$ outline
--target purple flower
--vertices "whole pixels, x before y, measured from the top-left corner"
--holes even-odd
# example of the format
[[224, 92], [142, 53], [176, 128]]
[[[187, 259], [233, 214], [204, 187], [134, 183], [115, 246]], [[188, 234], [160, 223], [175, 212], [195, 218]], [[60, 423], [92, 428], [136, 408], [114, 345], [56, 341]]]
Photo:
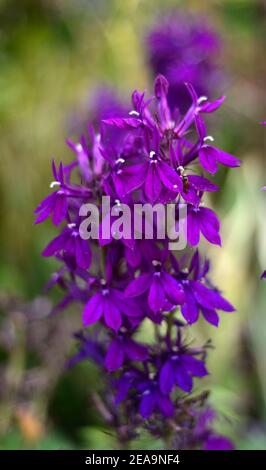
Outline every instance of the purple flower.
[[175, 383], [179, 388], [188, 393], [190, 393], [192, 389], [193, 383], [192, 376], [203, 377], [208, 374], [204, 362], [188, 354], [180, 354], [174, 353], [169, 356], [167, 360], [164, 364], [160, 372], [160, 389], [163, 394], [168, 395], [170, 394]]
[[[231, 312], [235, 311], [234, 307], [220, 294], [218, 290], [213, 287], [208, 280], [207, 275], [209, 268], [209, 263], [205, 262], [201, 267], [198, 252], [196, 252], [191, 261], [188, 271], [182, 272], [178, 271], [179, 282], [181, 281], [184, 290], [185, 300], [181, 307], [181, 312], [186, 321], [190, 324], [195, 323], [198, 319], [201, 312], [206, 321], [217, 327], [219, 323], [219, 317], [216, 310], [221, 310], [227, 312]], [[175, 270], [177, 267], [175, 264]]]
[[200, 233], [211, 243], [221, 246], [221, 239], [219, 234], [220, 226], [220, 222], [216, 214], [210, 209], [205, 207], [199, 206], [198, 207], [188, 206], [187, 229], [187, 235], [188, 241], [191, 246], [198, 246], [200, 239]]
[[173, 306], [180, 305], [184, 302], [184, 293], [181, 284], [164, 270], [160, 262], [156, 261], [153, 261], [153, 268], [151, 272], [142, 274], [128, 285], [125, 292], [126, 297], [137, 297], [147, 292], [148, 290], [148, 305], [153, 312], [157, 312], [164, 309], [169, 303]]
[[141, 415], [144, 419], [149, 419], [154, 412], [160, 412], [163, 416], [167, 417], [171, 417], [174, 413], [174, 405], [169, 397], [161, 393], [159, 385], [156, 380], [146, 380], [139, 383], [137, 389], [140, 394], [139, 411]]
[[183, 82], [189, 82], [193, 84], [200, 95], [212, 95], [219, 85], [223, 80], [223, 76], [217, 65], [217, 61], [221, 48], [221, 41], [218, 35], [208, 23], [206, 19], [196, 16], [191, 15], [181, 11], [176, 11], [165, 17], [158, 20], [158, 24], [153, 27], [147, 37], [146, 42], [147, 54], [149, 63], [154, 76], [161, 74], [165, 75], [170, 84], [170, 89], [169, 100], [172, 109], [177, 108], [183, 110], [189, 102], [189, 97]]
[[[240, 165], [238, 159], [206, 143], [207, 133], [204, 116], [213, 112], [221, 106], [224, 96], [212, 102], [198, 95], [191, 83], [184, 84], [189, 100], [187, 108], [179, 114], [171, 101], [172, 82], [160, 74], [154, 82], [154, 96], [146, 98], [144, 93], [136, 91], [132, 94], [133, 109], [129, 112], [109, 104], [106, 96], [98, 113], [102, 120], [89, 125], [78, 142], [67, 141], [75, 157], [66, 167], [61, 162], [57, 171], [53, 162], [54, 185], [59, 187], [36, 208], [37, 223], [51, 216], [55, 226], [63, 223], [58, 234], [43, 251], [43, 256], [54, 256], [62, 265], [49, 282], [50, 287], [56, 284], [64, 291], [63, 298], [54, 311], [65, 309], [71, 302], [83, 306], [83, 330], [77, 337], [80, 344], [79, 352], [70, 360], [70, 365], [80, 360], [89, 359], [96, 363], [104, 383], [102, 401], [97, 397], [98, 409], [122, 441], [136, 436], [137, 430], [144, 426], [155, 436], [164, 438], [178, 428], [178, 448], [226, 447], [226, 439], [213, 432], [209, 422], [212, 414], [207, 411], [204, 417], [205, 398], [191, 396], [194, 377], [202, 378], [208, 374], [205, 363], [207, 346], [191, 348], [185, 339], [185, 328], [198, 320], [200, 313], [211, 324], [218, 326], [218, 310], [230, 312], [235, 310], [208, 278], [209, 263], [201, 261], [198, 251], [193, 248], [199, 244], [201, 234], [212, 244], [221, 245], [220, 223], [216, 214], [205, 205], [205, 193], [220, 189], [202, 174], [204, 170], [213, 175], [221, 164], [231, 167]], [[185, 200], [188, 211], [187, 223], [188, 241], [194, 252], [191, 261], [187, 263], [187, 251], [177, 254], [170, 250], [168, 238], [145, 239], [144, 226], [137, 229], [140, 239], [134, 239], [134, 204], [175, 203], [174, 223], [177, 227], [183, 220], [179, 210]], [[82, 240], [79, 230], [81, 205], [89, 202], [100, 208], [99, 239]], [[110, 218], [110, 227], [114, 221], [120, 222], [120, 212], [124, 209], [123, 204], [130, 210], [131, 224], [128, 234], [117, 238], [118, 224], [111, 235], [104, 233], [105, 217]], [[154, 340], [148, 345], [139, 343], [138, 336], [146, 319], [154, 328]], [[110, 196], [112, 211], [107, 217], [101, 209], [102, 196]], [[151, 228], [158, 228], [160, 221], [158, 215], [148, 222]], [[177, 315], [178, 306], [184, 320]]]
[[70, 223], [63, 231], [61, 234], [51, 241], [43, 251], [42, 255], [47, 257], [51, 256], [56, 255], [62, 252], [64, 257], [70, 259], [70, 261], [74, 259], [77, 267], [84, 269], [88, 269], [91, 263], [92, 256], [88, 241], [84, 240], [80, 237], [79, 232], [75, 223]]
[[83, 323], [86, 327], [96, 323], [99, 319], [103, 317], [106, 325], [113, 330], [117, 332], [122, 325], [122, 314], [131, 317], [137, 317], [142, 315], [139, 307], [133, 300], [125, 298], [123, 293], [119, 290], [108, 286], [103, 281], [101, 291], [94, 294], [92, 296], [85, 306], [83, 314]]

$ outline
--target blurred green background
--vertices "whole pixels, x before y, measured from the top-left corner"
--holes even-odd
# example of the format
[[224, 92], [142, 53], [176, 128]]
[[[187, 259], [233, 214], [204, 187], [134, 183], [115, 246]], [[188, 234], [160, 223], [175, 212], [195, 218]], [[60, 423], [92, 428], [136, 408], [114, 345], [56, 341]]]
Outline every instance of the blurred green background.
[[[224, 45], [221, 64], [227, 74], [226, 103], [217, 115], [215, 135], [219, 145], [243, 160], [241, 170], [219, 173], [218, 179], [223, 191], [212, 202], [222, 220], [223, 248], [208, 248], [213, 264], [213, 279], [238, 309], [234, 315], [221, 315], [221, 325], [218, 330], [201, 323], [194, 332], [200, 340], [212, 336], [215, 349], [210, 352], [209, 368], [212, 373], [204, 385], [212, 390], [211, 401], [226, 418], [221, 424], [224, 431], [233, 438], [240, 449], [266, 449], [266, 281], [259, 281], [260, 272], [266, 267], [265, 216], [265, 195], [259, 189], [266, 183], [265, 160], [266, 129], [257, 123], [266, 119], [265, 75], [266, 4], [264, 0], [184, 0], [0, 0], [0, 131], [1, 135], [0, 186], [0, 449], [32, 448], [43, 449], [74, 448], [111, 448], [118, 445], [95, 411], [90, 397], [92, 384], [97, 382], [97, 373], [87, 363], [65, 371], [64, 365], [74, 344], [70, 334], [80, 326], [80, 311], [65, 312], [52, 319], [47, 318], [51, 306], [47, 298], [33, 299], [40, 294], [54, 267], [53, 261], [41, 258], [40, 252], [56, 230], [51, 225], [33, 226], [33, 211], [38, 202], [46, 195], [51, 177], [50, 166], [51, 157], [68, 160], [72, 154], [65, 145], [70, 115], [84, 109], [95, 86], [104, 83], [116, 86], [125, 97], [135, 88], [149, 89], [152, 79], [145, 63], [143, 44], [145, 34], [158, 16], [172, 8], [180, 7], [207, 15], [211, 24], [221, 33]], [[143, 438], [142, 442], [135, 443], [136, 447], [152, 448], [158, 444]]]

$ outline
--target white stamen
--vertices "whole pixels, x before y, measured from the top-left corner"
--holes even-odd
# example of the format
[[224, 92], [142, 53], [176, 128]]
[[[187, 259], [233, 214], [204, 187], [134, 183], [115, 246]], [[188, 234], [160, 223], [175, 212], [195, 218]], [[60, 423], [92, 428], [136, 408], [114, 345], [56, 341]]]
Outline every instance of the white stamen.
[[150, 151], [149, 155], [149, 159], [150, 157], [152, 159], [156, 154], [156, 152], [152, 151]]
[[178, 166], [177, 168], [177, 172], [178, 170], [182, 176], [183, 175], [185, 171], [184, 167], [182, 166]]
[[66, 225], [68, 226], [67, 227], [70, 229], [75, 228], [76, 227], [76, 223], [70, 223]]
[[178, 187], [177, 184], [174, 184], [173, 187], [175, 189], [179, 188]]
[[77, 153], [78, 152], [82, 152], [83, 150], [83, 148], [81, 144], [79, 142], [76, 146]]
[[133, 110], [129, 112], [129, 115], [132, 116], [139, 116], [139, 113], [137, 111]]
[[201, 103], [208, 100], [207, 96], [202, 96], [198, 98], [198, 104], [202, 104]]
[[124, 159], [120, 157], [120, 158], [117, 159], [115, 163], [125, 163], [125, 160]]
[[50, 188], [52, 188], [56, 186], [60, 186], [62, 184], [58, 181], [54, 181], [50, 183]]
[[153, 260], [152, 263], [153, 266], [157, 266], [161, 265], [161, 262], [157, 260]]
[[215, 139], [211, 136], [206, 136], [205, 138], [204, 136], [204, 140], [203, 138], [204, 142], [206, 141], [210, 141], [213, 142], [214, 140]]

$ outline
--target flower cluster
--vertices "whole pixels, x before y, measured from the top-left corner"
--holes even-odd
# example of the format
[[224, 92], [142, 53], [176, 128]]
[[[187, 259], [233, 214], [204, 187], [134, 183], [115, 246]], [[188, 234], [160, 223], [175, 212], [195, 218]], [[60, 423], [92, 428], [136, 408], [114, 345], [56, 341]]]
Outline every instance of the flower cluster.
[[147, 58], [154, 77], [160, 73], [167, 77], [170, 84], [169, 101], [172, 110], [176, 108], [184, 110], [189, 102], [189, 96], [183, 82], [189, 82], [193, 84], [198, 94], [203, 95], [212, 96], [217, 89], [217, 85], [224, 81], [222, 74], [217, 64], [217, 57], [219, 57], [221, 50], [221, 40], [217, 33], [210, 27], [205, 18], [196, 17], [185, 12], [176, 11], [162, 19], [154, 26], [147, 36], [146, 40]]
[[[207, 135], [204, 116], [213, 112], [223, 103], [223, 97], [211, 102], [198, 95], [191, 84], [186, 84], [191, 102], [186, 112], [178, 117], [172, 112], [168, 100], [168, 81], [160, 74], [154, 82], [154, 96], [146, 99], [145, 94], [134, 90], [132, 97], [132, 109], [128, 114], [102, 120], [98, 134], [90, 125], [88, 136], [82, 136], [79, 143], [67, 141], [76, 158], [67, 165], [53, 163], [53, 181], [50, 187], [56, 189], [36, 208], [37, 224], [50, 217], [53, 223], [61, 228], [60, 234], [44, 249], [43, 256], [56, 256], [63, 267], [54, 275], [49, 285], [58, 284], [66, 293], [59, 307], [63, 308], [71, 302], [81, 303], [83, 310], [83, 323], [85, 331], [79, 336], [81, 343], [80, 351], [71, 362], [89, 357], [97, 363], [100, 369], [106, 371], [105, 415], [111, 416], [110, 421], [120, 433], [120, 439], [132, 439], [142, 424], [153, 434], [171, 437], [172, 446], [178, 442], [179, 448], [230, 448], [231, 444], [224, 438], [216, 435], [210, 426], [214, 416], [201, 396], [192, 398], [195, 382], [208, 374], [205, 362], [207, 345], [194, 347], [188, 337], [189, 326], [196, 322], [201, 314], [206, 321], [218, 327], [218, 311], [231, 312], [235, 310], [209, 279], [209, 262], [203, 259], [197, 248], [201, 235], [212, 244], [221, 245], [220, 222], [215, 212], [204, 206], [205, 193], [219, 189], [210, 179], [220, 166], [237, 167], [240, 163], [237, 158], [214, 146], [213, 139]], [[81, 221], [80, 206], [89, 202], [99, 206], [103, 195], [108, 196], [117, 208], [117, 219], [123, 204], [130, 206], [136, 203], [166, 204], [174, 201], [176, 206], [187, 203], [187, 235], [189, 247], [178, 255], [169, 250], [168, 239], [135, 239], [131, 237], [114, 237], [84, 240], [79, 231]], [[154, 341], [150, 344], [139, 341], [146, 324], [154, 325]], [[176, 210], [176, 226], [182, 224]]]

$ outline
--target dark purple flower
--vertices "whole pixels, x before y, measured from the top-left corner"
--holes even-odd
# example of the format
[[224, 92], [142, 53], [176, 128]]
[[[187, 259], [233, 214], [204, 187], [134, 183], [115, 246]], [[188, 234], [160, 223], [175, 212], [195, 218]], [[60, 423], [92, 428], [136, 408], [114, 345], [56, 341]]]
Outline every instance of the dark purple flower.
[[62, 252], [66, 258], [74, 259], [77, 267], [84, 269], [88, 269], [91, 263], [91, 259], [92, 257], [90, 248], [87, 240], [84, 240], [80, 237], [79, 232], [75, 223], [70, 223], [63, 231], [60, 235], [51, 241], [41, 254], [44, 256], [51, 256], [56, 255]]
[[126, 288], [125, 295], [130, 298], [140, 296], [148, 291], [148, 305], [153, 312], [157, 312], [164, 309], [166, 305], [172, 304], [173, 306], [180, 305], [184, 302], [184, 293], [181, 284], [164, 270], [160, 262], [156, 261], [153, 261], [153, 268], [151, 272], [142, 274], [131, 282]]
[[165, 75], [170, 84], [170, 89], [169, 100], [172, 109], [178, 108], [183, 110], [187, 105], [189, 101], [189, 96], [183, 82], [191, 82], [196, 88], [197, 92], [201, 95], [212, 95], [223, 80], [223, 76], [217, 65], [217, 61], [221, 48], [221, 41], [218, 35], [208, 23], [206, 19], [180, 11], [176, 11], [165, 17], [158, 20], [158, 24], [152, 28], [146, 40], [148, 60], [154, 77], [159, 74]]
[[147, 359], [148, 355], [148, 351], [146, 347], [129, 338], [124, 335], [119, 335], [113, 339], [108, 348], [107, 353], [105, 357], [105, 367], [110, 371], [114, 371], [120, 368], [123, 364], [126, 359], [134, 361], [143, 361]]
[[120, 290], [110, 287], [103, 282], [101, 291], [95, 293], [90, 299], [85, 306], [83, 314], [83, 324], [87, 327], [97, 322], [101, 318], [103, 318], [107, 326], [117, 332], [122, 325], [122, 315], [133, 317], [138, 317], [142, 315], [139, 306], [131, 299], [126, 299], [124, 295]]
[[208, 374], [207, 370], [203, 361], [196, 358], [191, 355], [187, 354], [180, 354], [174, 353], [169, 356], [167, 360], [162, 367], [160, 374], [160, 389], [163, 394], [168, 395], [170, 394], [175, 383], [179, 388], [188, 393], [192, 391], [193, 382], [192, 376], [203, 377]]
[[156, 380], [146, 380], [139, 383], [137, 389], [140, 394], [139, 411], [141, 415], [144, 419], [149, 419], [151, 415], [155, 412], [160, 412], [163, 416], [167, 417], [171, 417], [174, 413], [174, 405], [169, 397], [161, 393], [160, 388]]
[[211, 209], [201, 206], [196, 207], [188, 206], [187, 227], [187, 237], [189, 242], [191, 246], [198, 246], [200, 239], [200, 233], [211, 243], [221, 246], [221, 239], [219, 234], [220, 226], [220, 222], [216, 214]]

